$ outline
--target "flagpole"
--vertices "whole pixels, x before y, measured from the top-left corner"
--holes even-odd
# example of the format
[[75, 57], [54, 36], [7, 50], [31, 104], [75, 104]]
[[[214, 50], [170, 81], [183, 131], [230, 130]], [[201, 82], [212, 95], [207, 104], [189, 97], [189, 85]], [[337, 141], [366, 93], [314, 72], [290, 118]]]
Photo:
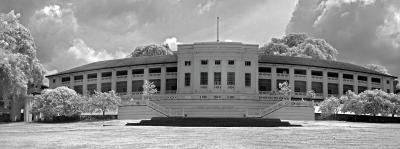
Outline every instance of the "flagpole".
[[219, 17], [217, 17], [217, 42], [219, 42]]

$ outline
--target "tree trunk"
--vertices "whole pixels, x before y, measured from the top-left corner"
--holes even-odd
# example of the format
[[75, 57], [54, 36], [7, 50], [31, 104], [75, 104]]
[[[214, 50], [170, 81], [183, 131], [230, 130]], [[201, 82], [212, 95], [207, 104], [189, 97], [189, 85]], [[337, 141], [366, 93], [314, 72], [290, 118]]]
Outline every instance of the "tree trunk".
[[392, 113], [392, 117], [394, 117], [394, 115], [396, 114]]
[[105, 110], [102, 110], [103, 115], [103, 119], [105, 115]]
[[21, 105], [20, 101], [17, 96], [12, 96], [11, 103], [10, 117], [10, 121], [14, 122], [22, 120], [21, 119]]

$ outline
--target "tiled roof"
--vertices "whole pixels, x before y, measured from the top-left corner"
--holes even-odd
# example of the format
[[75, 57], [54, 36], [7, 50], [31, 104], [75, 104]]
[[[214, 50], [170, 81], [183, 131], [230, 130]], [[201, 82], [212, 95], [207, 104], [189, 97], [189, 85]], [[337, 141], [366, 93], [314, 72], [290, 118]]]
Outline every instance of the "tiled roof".
[[[388, 75], [359, 66], [353, 64], [335, 61], [323, 60], [316, 59], [295, 57], [283, 56], [270, 56], [264, 55], [259, 57], [259, 62], [262, 63], [283, 64], [292, 65], [296, 65], [318, 67], [336, 69], [344, 70], [353, 71], [371, 74], [388, 76], [393, 77], [395, 76]], [[65, 74], [85, 71], [102, 69], [109, 68], [114, 68], [128, 66], [143, 65], [152, 64], [173, 63], [177, 63], [177, 57], [174, 53], [174, 55], [159, 56], [147, 57], [143, 57], [127, 58], [110, 60], [102, 61], [91, 63], [77, 67], [48, 76], [46, 77]]]
[[348, 63], [336, 61], [325, 60], [306, 58], [297, 57], [281, 56], [274, 56], [264, 55], [259, 57], [259, 63], [268, 63], [279, 64], [296, 65], [307, 66], [318, 67], [336, 69], [344, 70], [353, 71], [371, 74], [388, 76], [391, 77], [396, 77], [368, 69], [364, 67]]
[[174, 55], [156, 56], [142, 57], [127, 58], [110, 60], [102, 61], [95, 62], [84, 65], [77, 67], [64, 71], [52, 75], [48, 75], [47, 77], [71, 73], [86, 71], [93, 70], [109, 68], [114, 68], [127, 66], [142, 65], [153, 64], [172, 63], [177, 62], [177, 57], [174, 53]]

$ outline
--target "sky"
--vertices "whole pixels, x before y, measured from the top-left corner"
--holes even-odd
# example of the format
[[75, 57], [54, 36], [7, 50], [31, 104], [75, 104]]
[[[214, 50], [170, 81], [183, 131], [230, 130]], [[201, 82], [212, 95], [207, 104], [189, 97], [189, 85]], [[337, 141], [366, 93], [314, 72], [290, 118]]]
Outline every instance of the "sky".
[[392, 75], [400, 75], [400, 1], [394, 0], [381, 1], [367, 0], [231, 0], [77, 0], [0, 0], [0, 12], [7, 13], [12, 10], [21, 14], [20, 23], [30, 29], [38, 48], [37, 57], [47, 70], [47, 74], [51, 74], [92, 62], [126, 57], [135, 47], [155, 43], [167, 43], [176, 51], [176, 44], [209, 41], [216, 41], [216, 17], [220, 17], [220, 41], [235, 41], [262, 45], [268, 43], [272, 37], [280, 38], [286, 34], [296, 32], [306, 33], [314, 37], [324, 39], [339, 51], [338, 60], [361, 65], [372, 63], [386, 66]]

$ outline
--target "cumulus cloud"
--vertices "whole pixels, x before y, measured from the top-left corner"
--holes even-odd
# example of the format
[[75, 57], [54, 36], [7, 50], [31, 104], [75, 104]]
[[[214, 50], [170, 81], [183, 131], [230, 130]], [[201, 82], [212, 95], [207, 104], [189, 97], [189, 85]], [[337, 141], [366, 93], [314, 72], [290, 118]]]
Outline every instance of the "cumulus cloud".
[[210, 11], [211, 7], [213, 7], [215, 4], [215, 0], [208, 0], [206, 3], [202, 4], [198, 4], [197, 7], [197, 11], [199, 15], [200, 13], [200, 15], [205, 13], [209, 11]]
[[171, 37], [166, 39], [165, 38], [164, 44], [167, 44], [172, 51], [177, 51], [177, 45], [182, 43], [178, 42], [176, 37]]
[[120, 51], [117, 51], [117, 52], [113, 54], [108, 52], [104, 50], [100, 51], [97, 51], [90, 47], [86, 45], [84, 41], [81, 39], [74, 39], [73, 44], [68, 50], [68, 53], [72, 54], [74, 57], [75, 58], [79, 60], [82, 60], [87, 63], [105, 60], [120, 58], [124, 57], [126, 54]]
[[383, 1], [365, 0], [299, 0], [288, 25], [286, 29], [286, 34], [303, 32], [315, 37], [324, 39], [339, 51], [338, 59], [342, 61], [348, 61], [353, 62], [359, 65], [363, 65], [371, 63], [375, 63], [381, 65], [386, 66], [391, 74], [400, 74], [400, 69], [397, 64], [400, 64], [400, 51], [399, 47], [400, 43], [400, 14], [398, 1], [392, 0]]

